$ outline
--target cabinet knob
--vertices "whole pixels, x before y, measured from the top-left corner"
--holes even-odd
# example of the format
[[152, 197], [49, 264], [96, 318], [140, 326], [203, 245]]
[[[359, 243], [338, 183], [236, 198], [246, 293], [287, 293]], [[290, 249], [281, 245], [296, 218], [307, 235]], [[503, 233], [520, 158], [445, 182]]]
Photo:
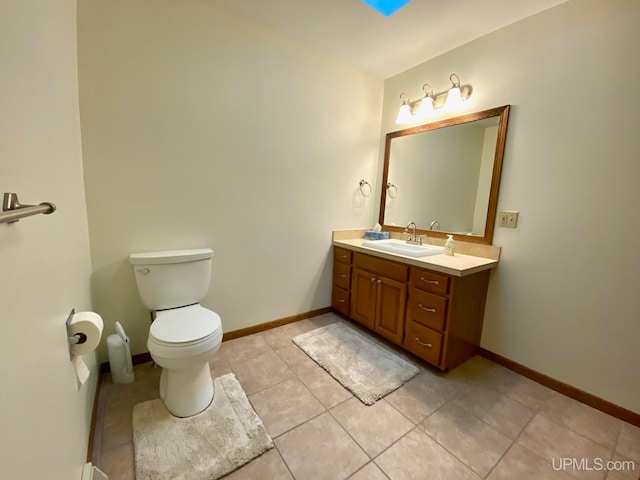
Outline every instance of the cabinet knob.
[[339, 277], [344, 278], [346, 278], [346, 274], [340, 274]]
[[418, 307], [430, 313], [435, 313], [436, 311], [436, 309], [434, 308], [426, 307], [422, 304], [420, 303], [419, 302]]
[[378, 284], [381, 284], [382, 281], [379, 279], [377, 281]]
[[371, 277], [370, 280], [371, 282], [375, 282], [376, 280], [376, 278], [375, 277]]
[[419, 337], [415, 337], [415, 341], [421, 345], [430, 348], [432, 348], [433, 345], [430, 343], [425, 343], [421, 341]]

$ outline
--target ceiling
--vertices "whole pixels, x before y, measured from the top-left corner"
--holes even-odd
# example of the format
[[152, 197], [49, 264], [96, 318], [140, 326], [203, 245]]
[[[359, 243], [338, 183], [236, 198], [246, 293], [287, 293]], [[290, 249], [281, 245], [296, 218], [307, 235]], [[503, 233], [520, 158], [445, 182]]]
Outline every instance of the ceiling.
[[385, 17], [360, 0], [209, 0], [215, 4], [230, 12], [271, 28], [287, 36], [315, 47], [354, 66], [385, 79], [468, 42], [522, 19], [559, 4], [568, 0], [413, 0], [389, 17]]

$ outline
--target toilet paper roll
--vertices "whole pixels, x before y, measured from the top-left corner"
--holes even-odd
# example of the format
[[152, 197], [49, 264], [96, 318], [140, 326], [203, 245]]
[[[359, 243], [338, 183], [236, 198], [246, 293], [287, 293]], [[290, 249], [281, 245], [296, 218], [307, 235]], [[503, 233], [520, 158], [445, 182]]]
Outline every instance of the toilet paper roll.
[[85, 355], [90, 353], [96, 349], [100, 341], [103, 329], [103, 320], [97, 313], [88, 311], [75, 313], [68, 323], [67, 328], [69, 338], [77, 334], [85, 338], [84, 342], [70, 345], [70, 352], [74, 355]]
[[89, 377], [91, 372], [90, 371], [83, 359], [82, 356], [73, 356], [73, 363], [77, 378], [79, 386], [85, 384]]

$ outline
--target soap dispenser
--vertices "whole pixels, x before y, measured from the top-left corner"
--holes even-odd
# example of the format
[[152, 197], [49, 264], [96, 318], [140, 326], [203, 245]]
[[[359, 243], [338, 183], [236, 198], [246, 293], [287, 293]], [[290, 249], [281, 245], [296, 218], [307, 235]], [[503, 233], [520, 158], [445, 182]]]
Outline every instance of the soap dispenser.
[[452, 235], [448, 235], [448, 237], [445, 243], [445, 255], [453, 256], [455, 247], [453, 237]]

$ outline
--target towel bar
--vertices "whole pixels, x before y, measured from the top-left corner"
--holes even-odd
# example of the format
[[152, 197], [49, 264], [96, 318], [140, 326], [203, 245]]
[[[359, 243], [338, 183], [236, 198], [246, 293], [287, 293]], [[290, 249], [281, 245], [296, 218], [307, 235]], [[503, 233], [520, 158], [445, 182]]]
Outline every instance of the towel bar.
[[38, 214], [51, 214], [56, 210], [56, 206], [52, 203], [48, 202], [44, 202], [37, 205], [24, 205], [20, 204], [16, 193], [4, 193], [2, 211], [0, 214], [0, 223], [13, 223], [22, 218]]

